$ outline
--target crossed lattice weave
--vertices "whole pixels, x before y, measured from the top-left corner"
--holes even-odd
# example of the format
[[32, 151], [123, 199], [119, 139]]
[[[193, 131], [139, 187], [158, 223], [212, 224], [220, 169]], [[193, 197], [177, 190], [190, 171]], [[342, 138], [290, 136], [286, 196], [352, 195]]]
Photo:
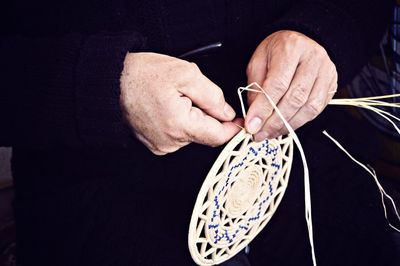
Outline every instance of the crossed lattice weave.
[[[276, 210], [286, 189], [291, 167], [293, 155], [293, 140], [299, 149], [304, 169], [305, 214], [309, 235], [313, 265], [317, 266], [314, 248], [311, 209], [311, 204], [308, 167], [302, 146], [296, 134], [281, 113], [275, 104], [259, 84], [253, 83], [245, 87], [239, 87], [238, 92], [244, 118], [246, 115], [242, 95], [242, 91], [251, 91], [264, 94], [267, 99], [284, 123], [290, 134], [287, 138], [280, 137], [276, 139], [257, 143], [250, 141], [252, 137], [243, 130], [233, 139], [229, 142], [212, 167], [199, 193], [193, 212], [189, 230], [189, 250], [195, 262], [202, 265], [218, 264], [232, 257], [245, 247], [265, 226]], [[400, 97], [400, 94], [352, 99], [334, 99], [330, 101], [329, 105], [350, 105], [370, 110], [390, 122], [400, 135], [400, 128], [394, 123], [400, 119], [387, 112], [377, 108], [374, 106], [382, 106], [400, 108], [400, 104], [379, 101], [382, 99]], [[355, 162], [373, 176], [381, 194], [385, 217], [388, 220], [384, 198], [389, 199], [399, 222], [400, 216], [393, 200], [384, 190], [380, 184], [374, 171], [355, 159], [332, 137], [328, 133], [323, 132]], [[393, 229], [400, 232], [400, 230], [388, 221]]]
[[251, 135], [242, 130], [225, 148], [214, 164], [204, 182], [199, 194], [193, 212], [189, 232], [189, 247], [192, 257], [197, 264], [204, 265], [218, 264], [232, 257], [245, 247], [265, 226], [276, 210], [286, 189], [291, 167], [293, 152], [293, 138], [289, 136], [261, 142], [253, 142]]

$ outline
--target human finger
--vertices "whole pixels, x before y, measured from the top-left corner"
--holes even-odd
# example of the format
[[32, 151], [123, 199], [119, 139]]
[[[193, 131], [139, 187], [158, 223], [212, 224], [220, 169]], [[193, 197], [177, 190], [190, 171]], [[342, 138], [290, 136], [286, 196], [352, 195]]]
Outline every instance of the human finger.
[[186, 128], [186, 133], [188, 136], [190, 141], [206, 145], [215, 147], [223, 144], [230, 140], [234, 136], [242, 129], [234, 123], [240, 123], [240, 120], [236, 120], [236, 119], [232, 122], [221, 122], [205, 113], [197, 107], [192, 107], [188, 115], [189, 122]]
[[[308, 100], [303, 106], [292, 118], [289, 123], [294, 130], [302, 126], [306, 123], [312, 120], [321, 113], [326, 106], [329, 102], [329, 100], [333, 97], [333, 93], [329, 93], [332, 91], [335, 91], [337, 87], [337, 81], [332, 82], [332, 77], [330, 80], [326, 77], [318, 77], [315, 82], [312, 90]], [[285, 128], [282, 132], [278, 132], [272, 137], [276, 137], [279, 135], [288, 133]]]
[[[297, 68], [296, 72], [290, 85], [288, 90], [281, 100], [277, 106], [284, 118], [288, 121], [294, 116], [297, 112], [307, 101], [313, 87], [316, 78], [318, 73], [318, 70], [312, 62], [311, 60], [305, 60], [300, 63]], [[285, 127], [283, 122], [281, 118], [275, 110], [273, 113], [267, 120], [260, 131], [255, 135], [255, 140], [260, 141], [268, 137], [275, 135], [279, 132]]]
[[[262, 85], [266, 77], [267, 69], [267, 49], [256, 49], [256, 50], [249, 63], [246, 70], [247, 80], [248, 84], [254, 83], [255, 82]], [[258, 93], [249, 91], [247, 93], [247, 101], [248, 105], [251, 105]]]
[[[277, 53], [271, 57], [270, 65], [267, 71], [266, 78], [262, 85], [263, 90], [267, 93], [276, 105], [288, 89], [291, 82], [299, 61], [299, 56], [295, 53], [289, 56], [289, 52], [283, 49], [281, 53]], [[258, 93], [254, 100], [250, 106], [245, 121], [246, 130], [252, 134], [257, 133], [262, 127], [267, 119], [271, 114], [274, 109], [262, 93]]]
[[215, 84], [200, 72], [200, 71], [196, 65], [192, 63], [192, 69], [194, 78], [191, 82], [186, 85], [178, 89], [179, 92], [191, 99], [194, 104], [195, 104], [202, 110], [211, 116], [221, 121], [230, 121], [236, 116], [235, 112], [231, 106], [226, 102], [224, 97], [223, 92], [220, 87]]

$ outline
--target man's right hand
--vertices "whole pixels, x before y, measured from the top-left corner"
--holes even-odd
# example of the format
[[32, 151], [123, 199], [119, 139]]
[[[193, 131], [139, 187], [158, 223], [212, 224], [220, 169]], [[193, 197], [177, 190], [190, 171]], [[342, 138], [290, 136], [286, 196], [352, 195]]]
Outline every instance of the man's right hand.
[[138, 139], [155, 154], [162, 155], [173, 152], [186, 145], [193, 142], [211, 146], [218, 146], [230, 140], [241, 129], [230, 121], [235, 117], [235, 113], [231, 106], [226, 103], [221, 89], [202, 74], [196, 64], [165, 55], [150, 53], [128, 53], [125, 59], [123, 72], [121, 78], [121, 104], [125, 118], [133, 130]]

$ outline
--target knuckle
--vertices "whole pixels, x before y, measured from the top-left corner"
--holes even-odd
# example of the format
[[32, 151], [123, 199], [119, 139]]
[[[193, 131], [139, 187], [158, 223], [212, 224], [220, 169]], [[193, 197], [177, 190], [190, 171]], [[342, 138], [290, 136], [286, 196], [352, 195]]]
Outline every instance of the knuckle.
[[158, 155], [163, 155], [177, 151], [179, 149], [187, 143], [187, 139], [186, 135], [180, 134], [179, 133], [179, 132], [175, 130], [175, 131], [164, 132], [164, 140], [162, 143], [158, 143], [152, 147], [151, 151], [155, 154]]
[[298, 43], [302, 41], [302, 39], [303, 39], [301, 35], [296, 32], [292, 32], [292, 31], [287, 34], [287, 40], [291, 43], [297, 45]]
[[308, 98], [307, 89], [300, 85], [298, 85], [294, 90], [289, 101], [290, 105], [296, 108], [299, 108], [303, 106], [306, 102]]
[[161, 154], [155, 154], [158, 155], [165, 155], [169, 153], [172, 153], [180, 149], [180, 147], [178, 146], [166, 146], [161, 148], [157, 151]]
[[279, 46], [277, 46], [278, 52], [278, 54], [287, 55], [292, 53], [294, 48], [297, 46], [297, 41], [293, 41], [290, 39], [286, 39], [284, 42], [279, 44]]
[[318, 115], [318, 114], [322, 112], [324, 105], [322, 101], [316, 100], [311, 100], [306, 106], [308, 110], [309, 113], [314, 117]]
[[336, 79], [333, 85], [332, 90], [335, 91], [337, 90], [338, 86], [337, 80]]
[[152, 153], [159, 156], [166, 155], [168, 152], [167, 146], [162, 144], [159, 144], [155, 143], [157, 144], [152, 144], [148, 146], [147, 146]]
[[204, 116], [204, 112], [201, 110], [197, 108], [192, 108], [189, 114], [189, 115], [188, 119], [181, 119], [179, 125], [184, 129], [188, 127], [188, 121], [192, 123], [194, 122], [199, 123], [197, 122], [201, 121]]
[[304, 37], [298, 33], [296, 32], [290, 32], [286, 34], [282, 47], [283, 51], [284, 51], [287, 53], [292, 54], [293, 53], [293, 49], [298, 49], [303, 47], [304, 45]]
[[250, 61], [246, 68], [246, 76], [249, 77], [249, 76], [252, 72], [252, 61]]
[[196, 73], [200, 72], [200, 70], [197, 64], [193, 62], [188, 62], [188, 66], [187, 67], [189, 72], [192, 73]]
[[221, 141], [217, 142], [219, 143], [214, 143], [210, 145], [210, 146], [214, 148], [219, 146], [223, 144], [223, 142]]
[[331, 70], [332, 74], [335, 78], [337, 81], [337, 75], [338, 77], [336, 66], [332, 61], [331, 64]]
[[323, 47], [319, 45], [315, 45], [313, 51], [313, 58], [317, 60], [322, 60], [327, 58], [328, 56], [327, 52], [326, 51]]
[[278, 93], [282, 95], [283, 94], [287, 91], [289, 85], [287, 81], [286, 82], [284, 78], [275, 78], [271, 81], [270, 85], [273, 90]]
[[150, 151], [154, 154], [158, 156], [163, 156], [167, 154], [168, 153], [157, 149], [150, 149]]
[[330, 59], [331, 70], [333, 73], [337, 73], [337, 71], [335, 63], [333, 63]]
[[180, 73], [180, 77], [184, 79], [188, 79], [192, 78], [197, 75], [198, 75], [199, 71], [199, 70], [198, 66], [194, 63], [185, 61], [182, 61], [177, 64], [170, 70], [173, 71], [175, 73]]

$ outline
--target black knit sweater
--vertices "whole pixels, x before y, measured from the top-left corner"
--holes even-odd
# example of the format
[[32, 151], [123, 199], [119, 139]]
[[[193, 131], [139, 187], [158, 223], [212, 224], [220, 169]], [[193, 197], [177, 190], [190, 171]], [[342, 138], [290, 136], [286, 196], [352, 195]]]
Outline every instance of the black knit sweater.
[[[247, 61], [258, 43], [269, 34], [279, 29], [290, 29], [299, 31], [313, 38], [327, 49], [339, 72], [339, 88], [351, 79], [376, 47], [391, 14], [390, 1], [368, 1], [346, 0], [318, 1], [265, 1], [261, 0], [243, 1], [147, 1], [118, 0], [110, 1], [8, 1], [2, 5], [1, 18], [1, 38], [0, 42], [2, 78], [0, 97], [0, 120], [2, 127], [0, 134], [0, 144], [10, 146], [46, 147], [57, 145], [114, 145], [124, 146], [132, 142], [123, 125], [119, 103], [119, 80], [124, 58], [128, 51], [152, 51], [176, 56], [190, 50], [221, 40], [225, 46], [239, 47], [231, 57], [237, 57], [236, 64]], [[234, 94], [234, 88], [224, 88], [226, 94]], [[240, 65], [244, 73], [245, 64]]]
[[[14, 203], [17, 226], [17, 257], [20, 265], [193, 265], [187, 247], [187, 233], [191, 212], [200, 186], [220, 150], [193, 144], [161, 158], [153, 155], [133, 137], [123, 122], [119, 102], [119, 81], [126, 52], [149, 51], [176, 56], [205, 45], [219, 41], [223, 43], [223, 48], [205, 57], [193, 58], [205, 75], [222, 88], [229, 103], [237, 107], [236, 88], [246, 83], [245, 67], [257, 44], [270, 33], [284, 29], [296, 30], [309, 36], [325, 47], [339, 71], [339, 88], [348, 82], [375, 49], [391, 16], [391, 3], [378, 0], [364, 1], [351, 0], [313, 1], [271, 0], [230, 1], [226, 0], [180, 1], [142, 1], [126, 0], [104, 1], [58, 1], [49, 2], [27, 1], [8, 2], [1, 5], [1, 38], [0, 42], [2, 83], [0, 91], [0, 145], [13, 146], [13, 170], [16, 198]], [[394, 248], [382, 211], [374, 181], [360, 169], [319, 133], [325, 128], [363, 162], [372, 162], [377, 147], [367, 129], [339, 111], [327, 109], [320, 117], [298, 131], [309, 163], [316, 253], [319, 265], [397, 265]], [[304, 202], [301, 161], [296, 153], [289, 186], [277, 212], [259, 237], [251, 244], [250, 259], [252, 265], [312, 265], [304, 216]]]

